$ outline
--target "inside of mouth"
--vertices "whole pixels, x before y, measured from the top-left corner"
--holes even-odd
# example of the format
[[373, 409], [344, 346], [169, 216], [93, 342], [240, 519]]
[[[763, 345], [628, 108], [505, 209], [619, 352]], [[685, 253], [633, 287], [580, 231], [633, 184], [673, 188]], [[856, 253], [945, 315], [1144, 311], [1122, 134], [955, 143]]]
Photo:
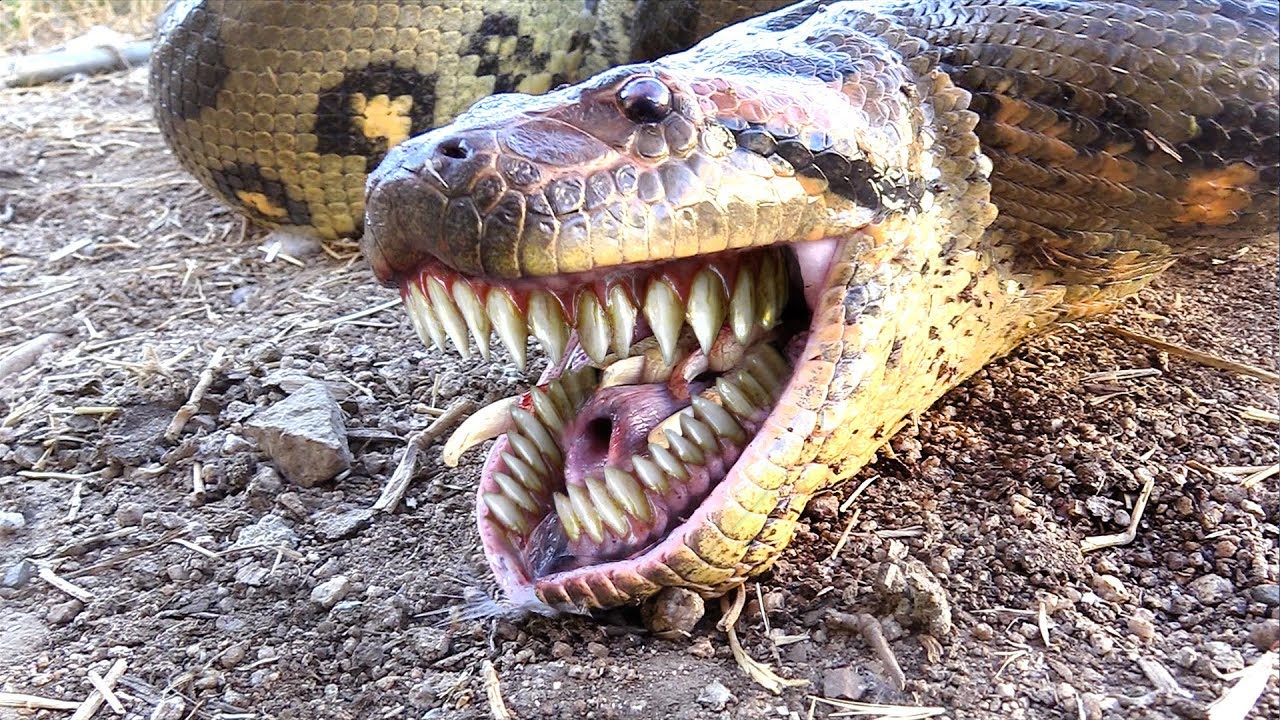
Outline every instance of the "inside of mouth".
[[481, 534], [488, 551], [502, 554], [506, 567], [527, 582], [563, 571], [638, 556], [668, 536], [724, 479], [783, 394], [808, 328], [808, 314], [792, 252], [781, 248], [765, 248], [573, 276], [497, 282], [460, 276], [441, 267], [426, 267], [403, 283], [402, 292], [412, 323], [425, 343], [443, 348], [448, 340], [466, 356], [474, 348], [488, 358], [490, 335], [498, 338], [522, 367], [528, 336], [535, 336], [552, 364], [530, 392], [495, 406], [496, 412], [459, 430], [467, 447], [495, 437], [479, 486]]

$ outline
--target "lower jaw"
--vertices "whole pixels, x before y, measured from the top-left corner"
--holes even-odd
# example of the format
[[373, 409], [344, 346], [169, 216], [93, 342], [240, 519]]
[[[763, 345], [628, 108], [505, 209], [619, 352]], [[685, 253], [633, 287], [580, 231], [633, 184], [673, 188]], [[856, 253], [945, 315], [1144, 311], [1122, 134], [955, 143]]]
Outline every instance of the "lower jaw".
[[[592, 361], [570, 327], [564, 350], [531, 391], [512, 400], [510, 415], [495, 422], [508, 432], [486, 434], [495, 439], [484, 466], [477, 494], [477, 520], [484, 551], [510, 610], [584, 612], [643, 599], [665, 586], [685, 586], [710, 594], [726, 589], [756, 569], [742, 565], [742, 556], [779, 500], [777, 490], [763, 493], [751, 477], [763, 468], [780, 471], [770, 460], [777, 436], [790, 434], [776, 409], [793, 405], [787, 385], [806, 354], [811, 316], [841, 243], [821, 241], [688, 260], [653, 268], [611, 271], [609, 283], [628, 283], [640, 306], [638, 284], [666, 277], [682, 302], [696, 293], [696, 278], [706, 268], [735, 268], [774, 265], [780, 285], [771, 290], [778, 299], [747, 329], [740, 314], [726, 313], [716, 334], [704, 323], [695, 330], [692, 309], [677, 342], [669, 330], [659, 343], [642, 316], [626, 358], [616, 354]], [[406, 283], [404, 295], [416, 328], [426, 340], [420, 308], [449, 295], [450, 284], [467, 283], [461, 294], [474, 296], [476, 281], [461, 279], [435, 268]], [[577, 303], [563, 294], [585, 289], [560, 276], [547, 282], [565, 308]], [[732, 302], [734, 287], [726, 288], [724, 299]]]

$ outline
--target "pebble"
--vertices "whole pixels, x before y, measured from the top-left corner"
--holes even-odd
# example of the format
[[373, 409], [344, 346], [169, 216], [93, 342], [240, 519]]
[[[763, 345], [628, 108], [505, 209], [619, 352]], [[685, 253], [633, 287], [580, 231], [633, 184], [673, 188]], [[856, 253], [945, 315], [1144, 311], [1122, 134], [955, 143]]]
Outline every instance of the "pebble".
[[49, 623], [56, 625], [64, 625], [72, 622], [83, 609], [84, 605], [80, 600], [72, 599], [65, 602], [53, 605], [48, 610], [46, 617]]
[[313, 588], [310, 594], [311, 601], [326, 609], [330, 609], [346, 596], [351, 586], [347, 577], [343, 575], [337, 575]]
[[342, 410], [324, 384], [311, 381], [270, 408], [259, 412], [244, 425], [246, 434], [255, 439], [285, 478], [299, 486], [310, 487], [330, 480], [350, 467], [352, 458], [348, 443]]
[[373, 512], [367, 508], [356, 508], [342, 513], [321, 512], [316, 514], [313, 518], [315, 529], [322, 539], [329, 541], [335, 541], [351, 537], [371, 524]]
[[854, 701], [860, 700], [866, 693], [868, 689], [868, 684], [865, 678], [853, 667], [846, 666], [837, 668], [829, 669], [823, 674], [823, 696], [832, 699], [842, 699]]
[[1280, 620], [1274, 619], [1269, 619], [1255, 624], [1250, 627], [1248, 636], [1251, 643], [1258, 649], [1265, 652], [1275, 649], [1280, 645]]
[[114, 515], [116, 523], [121, 527], [136, 527], [142, 524], [145, 511], [145, 506], [140, 503], [134, 502], [126, 502], [119, 505]]
[[1274, 584], [1262, 584], [1250, 588], [1249, 593], [1250, 597], [1255, 601], [1266, 605], [1272, 607], [1280, 606], [1280, 585]]
[[1093, 579], [1092, 586], [1095, 593], [1105, 601], [1116, 604], [1122, 604], [1128, 601], [1131, 596], [1128, 590], [1122, 581], [1113, 575], [1096, 575]]
[[1222, 641], [1209, 641], [1203, 644], [1203, 654], [1220, 673], [1229, 673], [1241, 670], [1244, 666], [1244, 661], [1240, 652], [1230, 644]]
[[24, 515], [19, 512], [5, 511], [7, 512], [0, 512], [0, 535], [6, 535], [17, 534], [26, 528], [26, 521]]
[[721, 711], [731, 702], [737, 700], [725, 685], [717, 681], [713, 681], [702, 688], [697, 698], [698, 703], [714, 711]]
[[1150, 612], [1144, 609], [1140, 609], [1127, 619], [1127, 627], [1130, 632], [1141, 640], [1145, 642], [1152, 640], [1157, 632]]
[[607, 646], [597, 642], [589, 642], [587, 645], [587, 651], [594, 657], [601, 659], [607, 658], [610, 655]]
[[647, 628], [657, 636], [667, 638], [689, 634], [705, 614], [705, 601], [700, 595], [688, 589], [668, 586], [646, 601], [642, 607], [642, 617]]
[[686, 648], [686, 652], [692, 656], [707, 659], [715, 656], [715, 649], [709, 638], [704, 636], [696, 639]]
[[0, 578], [0, 586], [11, 589], [17, 589], [22, 587], [32, 578], [37, 574], [37, 568], [35, 564], [29, 560], [23, 559], [6, 569], [2, 578]]
[[255, 523], [241, 528], [236, 540], [231, 546], [232, 550], [263, 546], [270, 547], [284, 546], [293, 549], [297, 543], [297, 535], [286, 523], [282, 518], [276, 515], [265, 515]]
[[840, 502], [838, 498], [831, 494], [822, 494], [812, 499], [808, 505], [808, 510], [811, 515], [817, 518], [825, 520], [830, 520], [835, 519], [838, 515]]
[[186, 712], [185, 702], [183, 698], [171, 696], [160, 701], [152, 711], [148, 720], [180, 720], [185, 716]]
[[1215, 574], [1209, 574], [1196, 579], [1189, 584], [1189, 590], [1203, 605], [1217, 605], [1231, 597], [1235, 591], [1234, 585], [1227, 579]]
[[984, 622], [980, 622], [975, 624], [971, 632], [974, 639], [985, 642], [991, 640], [994, 635], [994, 631], [991, 625]]
[[571, 646], [561, 641], [556, 641], [551, 648], [551, 655], [555, 658], [562, 660], [570, 659], [573, 655], [573, 650]]

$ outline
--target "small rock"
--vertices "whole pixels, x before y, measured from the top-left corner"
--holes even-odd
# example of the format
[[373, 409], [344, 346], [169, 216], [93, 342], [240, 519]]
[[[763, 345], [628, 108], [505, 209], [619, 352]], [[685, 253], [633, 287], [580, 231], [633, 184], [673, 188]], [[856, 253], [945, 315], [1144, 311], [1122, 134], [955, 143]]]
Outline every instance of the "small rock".
[[1156, 633], [1155, 626], [1150, 612], [1144, 609], [1141, 609], [1128, 618], [1127, 624], [1128, 630], [1142, 641], [1147, 642], [1153, 639]]
[[24, 515], [19, 512], [5, 511], [7, 512], [0, 512], [0, 535], [6, 535], [17, 534], [26, 528], [26, 521]]
[[274, 468], [264, 464], [259, 466], [249, 482], [246, 490], [252, 507], [261, 510], [269, 508], [276, 497], [281, 492], [282, 484], [279, 474]]
[[704, 636], [696, 639], [686, 648], [686, 652], [692, 656], [707, 659], [715, 656], [715, 649], [709, 638]]
[[76, 599], [72, 599], [65, 602], [53, 605], [48, 610], [46, 618], [49, 623], [56, 625], [64, 625], [73, 621], [79, 613], [83, 610], [84, 606], [82, 602]]
[[1248, 638], [1255, 647], [1264, 652], [1276, 649], [1280, 642], [1280, 620], [1274, 619], [1268, 619], [1250, 627]]
[[254, 524], [242, 528], [236, 540], [231, 546], [232, 550], [260, 547], [281, 547], [294, 548], [297, 543], [297, 535], [285, 522], [281, 517], [274, 515], [265, 515]]
[[702, 688], [697, 698], [698, 703], [714, 711], [721, 711], [732, 701], [736, 700], [732, 693], [721, 683], [717, 681], [713, 681]]
[[854, 667], [845, 667], [829, 669], [823, 674], [823, 696], [832, 699], [842, 699], [854, 701], [860, 700], [866, 693], [869, 688], [866, 680]]
[[1094, 693], [1087, 692], [1080, 695], [1079, 700], [1079, 716], [1084, 720], [1103, 720], [1103, 701], [1104, 697]]
[[186, 715], [185, 701], [180, 697], [170, 697], [162, 700], [158, 703], [149, 716], [149, 720], [180, 720]]
[[122, 527], [136, 527], [142, 524], [145, 508], [141, 503], [133, 502], [127, 502], [121, 504], [117, 509], [115, 513], [115, 519], [117, 524]]
[[1203, 654], [1219, 673], [1230, 673], [1238, 671], [1244, 668], [1244, 661], [1240, 652], [1230, 644], [1222, 641], [1211, 641], [1204, 643]]
[[555, 659], [566, 660], [573, 656], [573, 650], [571, 646], [561, 641], [556, 641], [551, 648], [551, 654]]
[[587, 645], [587, 651], [594, 657], [601, 659], [607, 658], [610, 655], [607, 646], [597, 642], [589, 642]]
[[285, 477], [298, 485], [310, 487], [329, 480], [350, 467], [351, 458], [342, 411], [326, 387], [317, 381], [304, 385], [285, 399], [256, 415], [245, 424], [245, 433], [255, 439]]
[[1235, 592], [1234, 585], [1227, 579], [1215, 574], [1209, 574], [1193, 580], [1188, 587], [1191, 593], [1203, 604], [1209, 606], [1216, 605], [1230, 598]]
[[1252, 599], [1257, 602], [1262, 603], [1270, 607], [1280, 606], [1280, 585], [1274, 584], [1262, 584], [1250, 588], [1249, 594]]
[[310, 594], [311, 601], [326, 609], [330, 609], [346, 596], [350, 589], [350, 583], [347, 577], [343, 575], [337, 575], [313, 588]]
[[840, 502], [838, 498], [831, 494], [824, 494], [816, 496], [808, 503], [808, 512], [814, 517], [825, 520], [834, 520], [838, 515]]
[[322, 539], [329, 541], [334, 541], [349, 538], [370, 525], [373, 513], [369, 508], [356, 508], [342, 513], [322, 512], [316, 514], [313, 519], [316, 530]]
[[642, 617], [647, 628], [659, 637], [670, 638], [686, 635], [693, 629], [705, 613], [705, 603], [702, 597], [691, 590], [675, 587], [667, 587], [646, 601], [642, 607]]
[[971, 632], [974, 639], [985, 642], [991, 640], [994, 635], [994, 629], [988, 623], [980, 622], [975, 624]]
[[17, 589], [22, 587], [36, 575], [38, 570], [35, 564], [29, 560], [23, 559], [8, 568], [0, 580], [0, 586], [11, 589]]
[[259, 563], [255, 561], [250, 561], [238, 569], [235, 575], [235, 581], [242, 584], [253, 587], [259, 587], [263, 585], [270, 574], [270, 570]]
[[941, 584], [925, 564], [912, 558], [899, 561], [883, 563], [873, 583], [873, 588], [893, 610], [893, 615], [903, 626], [920, 628], [937, 639], [950, 636], [953, 626], [948, 594]]
[[1113, 575], [1095, 575], [1092, 584], [1094, 592], [1105, 601], [1115, 604], [1122, 604], [1128, 601], [1131, 596], [1128, 590], [1122, 581]]

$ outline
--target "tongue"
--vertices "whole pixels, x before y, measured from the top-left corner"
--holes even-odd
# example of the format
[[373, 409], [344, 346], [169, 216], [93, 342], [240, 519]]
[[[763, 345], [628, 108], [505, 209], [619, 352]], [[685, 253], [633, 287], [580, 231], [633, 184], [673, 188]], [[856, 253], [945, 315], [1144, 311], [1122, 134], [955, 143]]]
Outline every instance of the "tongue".
[[616, 386], [597, 390], [565, 428], [562, 445], [565, 449], [564, 477], [567, 484], [583, 485], [587, 477], [601, 475], [605, 466], [629, 467], [631, 455], [647, 453], [647, 439], [650, 431], [665, 419], [690, 404], [687, 398], [681, 400], [674, 397], [665, 383]]

